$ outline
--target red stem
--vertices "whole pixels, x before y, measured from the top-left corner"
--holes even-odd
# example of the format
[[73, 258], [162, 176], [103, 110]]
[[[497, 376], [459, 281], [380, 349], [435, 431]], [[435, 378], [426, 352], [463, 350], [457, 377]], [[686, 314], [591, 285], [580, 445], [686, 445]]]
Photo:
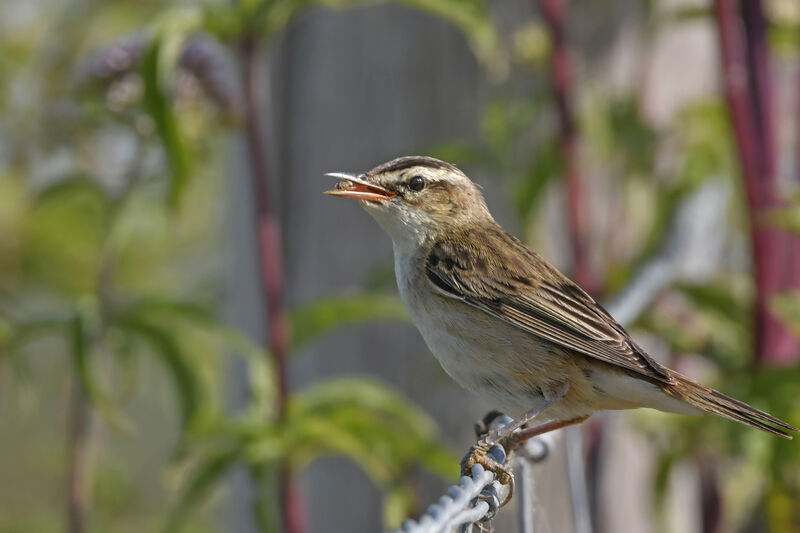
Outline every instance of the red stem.
[[770, 189], [774, 189], [776, 178], [776, 151], [774, 133], [774, 115], [772, 105], [773, 83], [770, 75], [771, 67], [766, 38], [766, 22], [763, 11], [761, 0], [749, 0], [741, 3], [746, 42], [747, 62], [750, 85], [752, 91], [750, 95], [754, 124], [757, 129], [757, 135], [755, 139], [759, 150], [759, 161], [762, 171], [762, 177]]
[[577, 283], [589, 292], [594, 294], [599, 289], [597, 281], [592, 274], [588, 251], [588, 210], [583, 182], [580, 175], [579, 146], [574, 109], [572, 104], [573, 92], [573, 67], [565, 37], [565, 23], [567, 7], [566, 0], [541, 0], [541, 11], [547, 26], [552, 45], [549, 66], [552, 89], [558, 112], [560, 127], [560, 147], [563, 157], [567, 199], [567, 215], [571, 249], [573, 257], [573, 275]]
[[[551, 88], [559, 119], [559, 144], [564, 166], [564, 176], [567, 200], [566, 204], [569, 239], [573, 261], [573, 276], [576, 282], [590, 294], [597, 295], [601, 287], [591, 268], [589, 252], [588, 217], [588, 204], [579, 162], [580, 145], [573, 104], [574, 92], [573, 66], [566, 39], [567, 0], [540, 0], [540, 9], [548, 31], [551, 43], [549, 66]], [[588, 448], [596, 453], [588, 454], [586, 463], [588, 496], [593, 525], [597, 531], [601, 531], [601, 525], [598, 519], [597, 507], [602, 457], [600, 453], [603, 444], [604, 426], [601, 422], [596, 425], [586, 426], [596, 430], [589, 434]]]
[[[251, 180], [254, 193], [257, 220], [259, 253], [261, 269], [261, 282], [268, 318], [269, 350], [274, 362], [278, 387], [277, 408], [279, 421], [285, 418], [288, 391], [286, 361], [288, 346], [288, 332], [283, 295], [284, 284], [281, 235], [278, 220], [271, 201], [269, 176], [265, 152], [266, 138], [261, 121], [264, 112], [257, 70], [257, 41], [254, 35], [246, 34], [243, 39], [241, 50], [247, 146], [250, 164]], [[299, 498], [292, 485], [291, 472], [285, 464], [278, 473], [278, 496], [283, 530], [289, 533], [301, 533], [303, 529]]]
[[[754, 124], [757, 129], [755, 139], [758, 149], [760, 177], [765, 189], [765, 195], [763, 209], [770, 209], [780, 206], [780, 200], [777, 196], [777, 160], [774, 131], [774, 116], [772, 102], [773, 87], [771, 75], [771, 65], [766, 36], [766, 21], [761, 0], [749, 0], [741, 2], [742, 19], [744, 24], [750, 86], [751, 90], [751, 107], [754, 119]], [[784, 267], [791, 265], [794, 245], [789, 234], [769, 229], [774, 248], [769, 268], [771, 273], [764, 282], [763, 291], [768, 299], [785, 288], [791, 276]], [[760, 349], [758, 353], [761, 360], [777, 364], [793, 357], [793, 352], [797, 350], [797, 346], [791, 333], [774, 317], [769, 315], [761, 341]]]
[[[792, 240], [790, 247], [792, 251], [791, 257], [785, 266], [789, 271], [787, 275], [788, 283], [790, 287], [796, 290], [800, 289], [800, 236], [793, 234], [791, 238]], [[796, 154], [797, 174], [795, 178], [795, 185], [800, 184], [800, 62], [798, 62], [797, 69], [798, 76], [796, 81], [795, 98], [796, 114], [795, 118], [797, 127], [796, 132]]]
[[781, 270], [787, 262], [791, 263], [795, 245], [786, 235], [764, 224], [762, 218], [765, 211], [779, 205], [776, 189], [776, 157], [772, 105], [772, 90], [769, 72], [769, 59], [765, 35], [765, 21], [760, 0], [743, 1], [744, 27], [744, 36], [734, 0], [714, 0], [719, 33], [726, 92], [742, 169], [750, 214], [750, 229], [753, 251], [756, 292], [755, 301], [755, 346], [756, 360], [766, 364], [780, 364], [795, 361], [800, 353], [800, 345], [787, 329], [769, 310], [769, 300], [792, 280], [793, 274]]

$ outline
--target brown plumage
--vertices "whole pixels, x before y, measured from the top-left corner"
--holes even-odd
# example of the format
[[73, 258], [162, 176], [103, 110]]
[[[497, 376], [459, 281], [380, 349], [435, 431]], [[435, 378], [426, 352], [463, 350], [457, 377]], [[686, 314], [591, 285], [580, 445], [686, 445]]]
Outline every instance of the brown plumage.
[[497, 224], [489, 212], [479, 188], [453, 165], [431, 158], [416, 156], [392, 160], [362, 175], [332, 174], [343, 179], [331, 195], [358, 199], [393, 239], [398, 288], [411, 318], [446, 371], [465, 388], [477, 392], [501, 408], [519, 414], [518, 423], [539, 415], [554, 422], [553, 427], [583, 420], [598, 410], [650, 407], [670, 412], [715, 414], [789, 439], [794, 427], [762, 411], [692, 381], [652, 359], [592, 297]]
[[592, 358], [651, 382], [676, 399], [682, 400], [703, 411], [746, 424], [791, 440], [789, 432], [797, 429], [775, 417], [712, 389], [703, 386], [680, 374], [659, 364], [643, 351], [623, 328], [588, 294], [535, 253], [492, 221], [439, 234], [429, 248], [425, 269], [428, 279], [437, 287], [451, 296], [582, 357]]

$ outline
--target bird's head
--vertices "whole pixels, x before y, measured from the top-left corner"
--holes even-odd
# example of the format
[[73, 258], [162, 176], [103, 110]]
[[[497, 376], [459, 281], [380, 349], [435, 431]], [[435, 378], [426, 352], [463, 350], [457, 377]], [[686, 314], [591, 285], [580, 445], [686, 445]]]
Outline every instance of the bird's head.
[[421, 242], [434, 233], [458, 225], [492, 219], [478, 186], [454, 165], [430, 157], [409, 156], [392, 160], [362, 174], [334, 173], [326, 174], [340, 179], [336, 188], [325, 193], [335, 196], [360, 200], [361, 205], [372, 215], [396, 243], [411, 242]]

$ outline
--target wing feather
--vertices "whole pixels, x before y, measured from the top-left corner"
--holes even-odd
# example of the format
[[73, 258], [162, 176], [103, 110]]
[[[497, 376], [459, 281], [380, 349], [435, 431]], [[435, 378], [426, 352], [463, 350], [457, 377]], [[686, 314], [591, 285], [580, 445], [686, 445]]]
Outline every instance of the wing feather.
[[666, 383], [674, 382], [667, 370], [642, 351], [620, 325], [590, 296], [548, 263], [498, 226], [488, 225], [466, 232], [452, 232], [438, 239], [432, 245], [426, 258], [425, 272], [428, 279], [441, 293], [466, 303], [534, 335], [587, 356]]

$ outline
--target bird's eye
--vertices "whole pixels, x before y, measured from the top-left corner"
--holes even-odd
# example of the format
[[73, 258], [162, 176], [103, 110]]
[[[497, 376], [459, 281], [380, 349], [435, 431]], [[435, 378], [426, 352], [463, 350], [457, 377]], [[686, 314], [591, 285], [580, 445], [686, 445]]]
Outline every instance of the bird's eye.
[[425, 186], [425, 179], [420, 176], [415, 176], [410, 179], [408, 186], [412, 190], [418, 192], [422, 190]]

